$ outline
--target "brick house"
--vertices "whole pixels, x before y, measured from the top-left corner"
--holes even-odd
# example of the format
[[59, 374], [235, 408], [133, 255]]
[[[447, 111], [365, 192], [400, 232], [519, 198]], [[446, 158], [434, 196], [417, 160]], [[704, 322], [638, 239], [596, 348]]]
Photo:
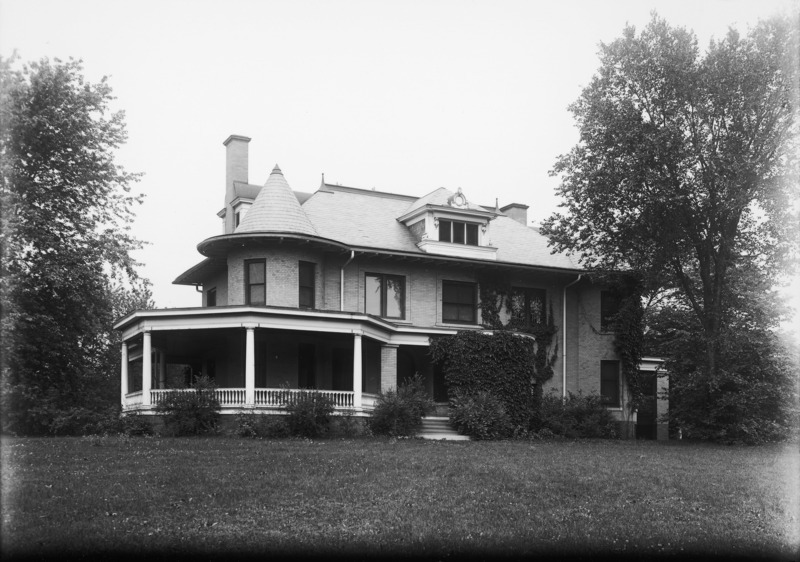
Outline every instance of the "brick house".
[[[179, 275], [174, 283], [196, 287], [203, 306], [175, 309], [139, 310], [124, 317], [114, 326], [123, 333], [121, 381], [123, 410], [149, 414], [166, 393], [186, 387], [195, 375], [204, 374], [214, 379], [224, 415], [244, 411], [279, 411], [287, 394], [311, 387], [329, 395], [337, 406], [366, 416], [373, 407], [377, 393], [391, 388], [407, 377], [419, 372], [436, 402], [447, 403], [447, 390], [442, 373], [430, 361], [427, 352], [430, 337], [482, 329], [478, 282], [484, 273], [507, 275], [526, 318], [533, 319], [551, 306], [558, 329], [559, 358], [545, 391], [596, 393], [603, 395], [614, 415], [631, 429], [638, 419], [626, 409], [626, 387], [613, 346], [613, 335], [603, 329], [604, 293], [567, 254], [550, 254], [545, 237], [527, 225], [527, 206], [514, 203], [501, 207], [477, 205], [462, 192], [439, 188], [420, 198], [322, 183], [314, 193], [294, 192], [277, 165], [263, 186], [248, 183], [248, 137], [232, 135], [226, 141], [225, 207], [219, 212], [224, 232], [197, 245], [203, 261]], [[659, 400], [647, 420], [638, 420], [644, 434], [656, 436], [655, 416], [664, 412], [665, 401]], [[659, 362], [647, 359], [641, 368], [654, 372]], [[660, 439], [666, 437], [666, 426], [657, 430]], [[653, 378], [653, 390], [665, 380]]]

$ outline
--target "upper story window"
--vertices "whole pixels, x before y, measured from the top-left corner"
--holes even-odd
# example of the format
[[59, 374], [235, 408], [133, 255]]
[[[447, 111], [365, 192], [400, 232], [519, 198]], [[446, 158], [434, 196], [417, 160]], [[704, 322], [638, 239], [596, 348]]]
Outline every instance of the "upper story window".
[[207, 295], [206, 304], [209, 307], [213, 307], [217, 306], [217, 293], [216, 288], [212, 288], [207, 291]]
[[621, 303], [619, 298], [616, 294], [609, 291], [601, 291], [600, 299], [601, 297], [601, 314], [600, 323], [602, 332], [611, 332], [613, 329], [614, 318], [620, 310]]
[[620, 362], [615, 360], [603, 360], [601, 363], [601, 376], [600, 393], [603, 404], [609, 407], [620, 407]]
[[513, 288], [511, 297], [512, 299], [512, 320], [515, 324], [526, 327], [538, 324], [542, 324], [546, 322], [545, 304], [546, 302], [546, 291], [543, 289], [521, 288]]
[[440, 219], [438, 228], [439, 232], [439, 241], [478, 246], [479, 242], [478, 229], [478, 225], [474, 223], [469, 223], [458, 221], [446, 220]]
[[299, 308], [315, 308], [315, 272], [316, 264], [311, 262], [299, 261]]
[[443, 281], [442, 288], [442, 318], [443, 322], [463, 323], [475, 323], [477, 316], [476, 312], [477, 308], [477, 285], [474, 283], [470, 283], [447, 281]]
[[405, 315], [405, 277], [393, 275], [367, 273], [366, 277], [365, 298], [365, 309], [367, 313], [383, 317], [403, 319]]
[[266, 273], [265, 275], [266, 262], [263, 258], [256, 260], [245, 260], [245, 303], [248, 305], [266, 305]]

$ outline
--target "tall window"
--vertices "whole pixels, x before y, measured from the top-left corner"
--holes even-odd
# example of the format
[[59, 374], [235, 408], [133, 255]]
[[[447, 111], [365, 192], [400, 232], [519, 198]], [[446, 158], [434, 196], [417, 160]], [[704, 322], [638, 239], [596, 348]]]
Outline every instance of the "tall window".
[[601, 379], [600, 392], [603, 403], [609, 407], [620, 407], [620, 361], [613, 361], [603, 360], [601, 363]]
[[513, 302], [512, 319], [513, 323], [518, 326], [529, 327], [533, 325], [545, 323], [546, 319], [545, 309], [546, 293], [545, 289], [517, 288], [512, 288], [512, 304]]
[[315, 264], [311, 262], [299, 261], [299, 308], [309, 308], [313, 309], [315, 306]]
[[477, 287], [475, 283], [468, 283], [447, 281], [443, 281], [442, 290], [442, 319], [444, 322], [465, 323], [476, 323]]
[[439, 220], [439, 241], [470, 245], [478, 246], [478, 224], [468, 223], [459, 221]]
[[216, 288], [213, 288], [208, 290], [207, 295], [207, 306], [210, 307], [215, 307], [217, 304], [217, 295]]
[[266, 279], [265, 270], [266, 262], [262, 259], [257, 260], [245, 260], [245, 302], [249, 305], [266, 305]]
[[609, 291], [601, 291], [601, 332], [609, 332], [613, 330], [613, 326], [614, 316], [620, 311], [620, 301], [617, 295]]
[[367, 313], [388, 318], [404, 318], [405, 306], [405, 278], [401, 276], [380, 274], [366, 274], [365, 303], [365, 309]]

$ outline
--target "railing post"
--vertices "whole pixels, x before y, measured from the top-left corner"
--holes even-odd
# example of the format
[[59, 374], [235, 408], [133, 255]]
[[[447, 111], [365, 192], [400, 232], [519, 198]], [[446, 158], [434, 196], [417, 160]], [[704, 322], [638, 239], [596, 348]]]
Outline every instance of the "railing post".
[[245, 326], [246, 330], [245, 370], [245, 405], [252, 406], [255, 404], [255, 355], [254, 326]]
[[362, 332], [356, 331], [354, 334], [353, 357], [353, 408], [361, 408], [362, 404]]
[[126, 403], [126, 396], [128, 392], [128, 347], [126, 343], [122, 343], [121, 348], [121, 404], [124, 409]]
[[151, 335], [150, 331], [144, 331], [143, 336], [142, 376], [142, 404], [147, 406], [151, 405], [152, 364]]

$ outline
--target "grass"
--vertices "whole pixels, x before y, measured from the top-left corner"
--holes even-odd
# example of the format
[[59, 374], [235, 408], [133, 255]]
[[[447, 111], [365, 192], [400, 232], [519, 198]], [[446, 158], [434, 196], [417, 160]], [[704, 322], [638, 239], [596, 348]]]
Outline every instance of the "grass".
[[506, 555], [667, 555], [692, 553], [796, 559], [798, 552], [798, 478], [800, 466], [797, 444], [752, 448], [697, 444], [611, 441], [555, 442], [437, 442], [413, 440], [255, 440], [228, 438], [91, 438], [2, 439], [2, 555], [30, 557], [84, 553], [168, 554], [177, 553], [248, 555], [265, 552], [321, 554]]

